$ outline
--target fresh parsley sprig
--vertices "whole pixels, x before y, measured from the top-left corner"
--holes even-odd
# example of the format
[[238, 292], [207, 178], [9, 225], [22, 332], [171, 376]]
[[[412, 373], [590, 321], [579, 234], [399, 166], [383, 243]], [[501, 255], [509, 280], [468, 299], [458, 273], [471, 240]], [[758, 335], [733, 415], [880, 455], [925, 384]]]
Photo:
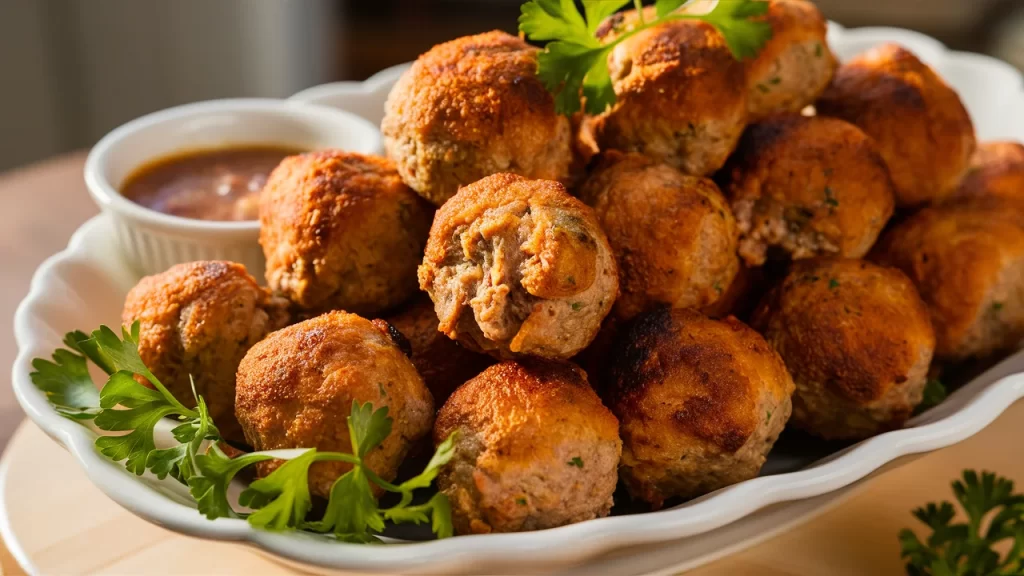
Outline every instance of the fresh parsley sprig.
[[[65, 335], [65, 348], [54, 351], [52, 360], [34, 359], [31, 379], [60, 414], [83, 423], [91, 420], [98, 430], [127, 433], [97, 437], [96, 448], [111, 460], [124, 461], [128, 470], [139, 476], [147, 470], [162, 479], [170, 476], [187, 485], [200, 513], [210, 519], [225, 517], [245, 518], [256, 528], [278, 531], [305, 530], [334, 535], [337, 539], [352, 542], [378, 542], [387, 520], [397, 523], [431, 523], [433, 532], [440, 538], [452, 536], [451, 510], [447, 498], [439, 492], [423, 504], [412, 505], [414, 490], [429, 487], [438, 473], [453, 455], [454, 435], [441, 444], [423, 472], [398, 485], [383, 480], [365, 464], [364, 458], [389, 436], [393, 425], [386, 406], [375, 410], [371, 404], [354, 402], [347, 420], [353, 453], [321, 452], [313, 448], [254, 452], [231, 458], [219, 447], [220, 437], [202, 396], [195, 394], [196, 408], [184, 407], [151, 372], [138, 354], [139, 323], [123, 330], [121, 337], [105, 326], [88, 335], [78, 330]], [[334, 482], [323, 518], [316, 521], [306, 520], [313, 503], [308, 484], [309, 467], [318, 462], [345, 462], [353, 467]], [[228, 487], [237, 474], [253, 464], [274, 459], [285, 461], [268, 476], [253, 481], [239, 496], [238, 505], [249, 510], [235, 510], [228, 497]], [[165, 448], [156, 448], [153, 429], [163, 417], [174, 417], [181, 422], [171, 432], [178, 444]], [[400, 494], [399, 503], [389, 508], [379, 509], [372, 485]], [[89, 360], [110, 376], [99, 392], [88, 373]], [[142, 386], [136, 377], [142, 377], [154, 387]]]
[[634, 0], [638, 21], [634, 27], [604, 44], [595, 36], [601, 22], [628, 4], [631, 0], [582, 0], [584, 11], [580, 14], [574, 0], [530, 0], [521, 6], [519, 29], [531, 41], [548, 43], [538, 57], [538, 78], [554, 96], [557, 113], [570, 115], [580, 110], [582, 93], [588, 114], [598, 114], [617, 101], [607, 64], [608, 56], [615, 46], [643, 30], [669, 21], [691, 19], [702, 20], [714, 26], [723, 37], [734, 57], [740, 59], [754, 57], [773, 34], [769, 23], [755, 19], [767, 13], [769, 3], [755, 0], [720, 0], [708, 13], [690, 13], [678, 10], [690, 0], [655, 0], [655, 18], [646, 21], [641, 0]]
[[[1024, 574], [1024, 494], [1014, 493], [1013, 481], [985, 471], [979, 476], [974, 470], [963, 471], [963, 478], [952, 483], [954, 495], [966, 515], [967, 522], [954, 522], [956, 512], [951, 502], [931, 503], [914, 510], [913, 515], [932, 530], [924, 543], [909, 528], [900, 531], [901, 557], [905, 559], [907, 573], [911, 576], [1004, 576]], [[1009, 542], [1009, 549], [1003, 557], [996, 548], [1005, 542]]]

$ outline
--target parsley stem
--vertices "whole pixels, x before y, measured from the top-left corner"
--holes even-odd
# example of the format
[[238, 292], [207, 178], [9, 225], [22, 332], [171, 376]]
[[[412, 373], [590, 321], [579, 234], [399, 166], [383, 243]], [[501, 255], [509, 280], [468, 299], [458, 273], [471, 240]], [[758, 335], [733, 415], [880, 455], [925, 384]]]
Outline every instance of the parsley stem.
[[156, 377], [152, 372], [148, 370], [140, 374], [144, 377], [164, 396], [165, 400], [175, 408], [177, 413], [188, 418], [195, 418], [200, 415], [197, 411], [187, 408], [176, 399]]
[[643, 12], [643, 7], [642, 0], [633, 0], [634, 5], [641, 25], [645, 25], [646, 24]]

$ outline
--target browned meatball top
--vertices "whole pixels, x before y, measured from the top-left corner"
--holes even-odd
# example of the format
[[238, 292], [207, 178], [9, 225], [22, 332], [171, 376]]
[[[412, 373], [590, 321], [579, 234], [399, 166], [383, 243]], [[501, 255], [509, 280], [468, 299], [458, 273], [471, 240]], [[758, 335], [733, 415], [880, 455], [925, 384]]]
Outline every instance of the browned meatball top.
[[270, 288], [287, 296], [301, 309], [314, 312], [337, 309], [367, 314], [373, 314], [401, 303], [416, 291], [416, 269], [428, 232], [432, 209], [402, 182], [392, 162], [382, 158], [334, 150], [327, 150], [288, 157], [272, 172], [263, 190], [260, 201], [260, 241], [267, 259], [266, 276]]
[[[881, 399], [894, 386], [906, 381], [911, 370], [923, 361], [925, 371], [934, 348], [935, 340], [927, 309], [912, 282], [898, 270], [859, 260], [832, 258], [821, 258], [794, 263], [784, 281], [761, 304], [750, 323], [776, 346], [795, 378], [825, 383], [833, 392], [854, 403], [867, 404]], [[912, 406], [906, 406], [904, 418], [909, 415]]]
[[511, 172], [530, 177], [563, 180], [568, 177], [571, 158], [571, 133], [568, 119], [555, 113], [553, 98], [536, 77], [538, 50], [517, 37], [497, 30], [441, 43], [420, 56], [394, 87], [388, 99], [382, 128], [388, 153], [396, 162], [404, 180], [425, 198], [440, 206], [461, 186], [497, 172]]
[[1018, 142], [1002, 141], [980, 142], [971, 159], [969, 167], [956, 192], [957, 198], [986, 198], [990, 197], [1024, 201], [1024, 145]]
[[[393, 421], [391, 434], [365, 458], [368, 466], [384, 479], [393, 479], [401, 462], [413, 443], [430, 431], [434, 412], [432, 398], [412, 364], [387, 331], [354, 314], [331, 312], [279, 330], [250, 350], [237, 369], [236, 414], [249, 443], [257, 450], [312, 447], [327, 451], [351, 452], [351, 445], [347, 422], [353, 402], [372, 403], [374, 410], [386, 406]], [[327, 497], [334, 480], [351, 467], [347, 463], [316, 463], [309, 472], [310, 487], [315, 494]], [[279, 466], [279, 461], [259, 463], [261, 476]]]
[[780, 246], [791, 256], [798, 259], [825, 253], [859, 258], [870, 249], [894, 209], [893, 185], [885, 165], [872, 140], [854, 125], [835, 118], [779, 115], [749, 127], [723, 175], [723, 188], [729, 198], [741, 231], [740, 254], [749, 265], [763, 264], [768, 246]]
[[[663, 309], [639, 317], [622, 339], [617, 350], [608, 393], [617, 415], [624, 422], [634, 420], [644, 421], [668, 409], [676, 410], [674, 424], [692, 442], [703, 443], [717, 451], [734, 452], [742, 447], [762, 423], [761, 396], [764, 392], [781, 400], [793, 393], [793, 383], [781, 359], [761, 336], [734, 318], [712, 320], [693, 310]], [[671, 406], [650, 394], [657, 387], [661, 387], [667, 382], [673, 382], [678, 388], [673, 395], [676, 403]]]
[[[690, 174], [707, 175], [720, 168], [738, 140], [747, 119], [747, 91], [737, 88], [745, 85], [744, 65], [733, 57], [720, 34], [711, 25], [693, 20], [677, 20], [658, 25], [635, 34], [617, 45], [608, 57], [608, 65], [617, 100], [609, 110], [593, 119], [594, 134], [601, 148], [639, 152], [670, 164]], [[628, 29], [630, 20], [636, 17], [633, 12], [613, 17], [601, 27], [602, 39], [609, 39]]]
[[619, 287], [615, 261], [606, 238], [590, 208], [567, 193], [560, 183], [544, 180], [532, 180], [510, 174], [496, 174], [463, 188], [437, 211], [419, 273], [421, 288], [431, 295], [439, 320], [439, 329], [470, 348], [505, 358], [528, 354], [552, 358], [568, 358], [589, 344], [612, 305]]
[[936, 356], [947, 359], [960, 359], [970, 356], [983, 356], [1017, 344], [1024, 335], [1024, 212], [997, 202], [957, 203], [923, 209], [886, 233], [871, 256], [874, 260], [899, 268], [914, 282], [930, 311], [937, 342]]
[[287, 322], [286, 302], [274, 298], [253, 279], [241, 264], [222, 261], [201, 261], [177, 265], [160, 274], [144, 277], [126, 296], [122, 317], [124, 325], [140, 322], [139, 353], [142, 361], [176, 398], [188, 407], [195, 404], [190, 376], [195, 381], [195, 392], [204, 397], [214, 421], [224, 438], [239, 442], [244, 440], [234, 415], [235, 371], [248, 348]]
[[827, 86], [838, 64], [826, 41], [827, 21], [813, 2], [806, 0], [769, 0], [769, 9], [764, 19], [772, 26], [772, 35], [755, 58], [746, 61], [750, 113], [752, 118], [763, 118], [773, 113], [786, 112], [797, 112], [814, 101]]
[[909, 51], [895, 44], [886, 44], [867, 51], [848, 61], [837, 70], [833, 80], [816, 105], [819, 114], [839, 117], [856, 124], [877, 142], [881, 154], [888, 166], [895, 184], [897, 205], [912, 206], [944, 199], [953, 193], [968, 166], [969, 159], [975, 147], [975, 136], [972, 122], [957, 93], [930, 68]]
[[616, 316], [626, 320], [643, 311], [664, 305], [683, 308], [698, 308], [716, 301], [730, 285], [739, 267], [739, 261], [736, 255], [737, 227], [730, 208], [715, 183], [707, 178], [689, 176], [640, 154], [609, 151], [581, 189], [581, 197], [594, 208], [619, 262], [621, 293], [615, 304]]

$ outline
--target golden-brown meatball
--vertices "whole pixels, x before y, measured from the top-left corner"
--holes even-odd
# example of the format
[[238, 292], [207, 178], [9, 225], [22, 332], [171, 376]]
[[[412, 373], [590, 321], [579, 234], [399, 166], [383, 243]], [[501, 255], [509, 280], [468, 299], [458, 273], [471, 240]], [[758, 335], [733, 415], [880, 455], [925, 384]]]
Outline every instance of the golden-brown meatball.
[[910, 280], [901, 271], [858, 260], [831, 258], [821, 258], [794, 263], [784, 281], [768, 295], [755, 313], [751, 323], [781, 355], [796, 384], [791, 424], [826, 439], [859, 439], [900, 427], [921, 401], [935, 344], [935, 339], [927, 309]]
[[621, 449], [617, 421], [588, 384], [584, 371], [569, 363], [526, 358], [523, 362], [505, 362], [492, 366], [457, 390], [439, 412], [433, 436], [437, 444], [457, 431], [454, 456], [438, 477], [438, 486], [451, 502], [454, 527], [458, 534], [525, 531], [554, 527], [606, 516], [612, 506]]
[[430, 226], [432, 208], [401, 182], [392, 162], [382, 158], [331, 150], [287, 157], [269, 176], [260, 199], [260, 241], [267, 259], [266, 278], [270, 288], [286, 296], [300, 309], [314, 313], [335, 309], [370, 315], [400, 304], [416, 291], [416, 269]]
[[983, 204], [961, 203], [925, 208], [887, 232], [871, 257], [879, 262], [898, 267], [913, 281], [929, 309], [936, 336], [936, 358], [948, 360], [981, 357], [1012, 348], [1024, 337], [1024, 212], [987, 201]]
[[478, 374], [493, 362], [490, 357], [468, 350], [449, 338], [438, 330], [438, 320], [433, 304], [425, 294], [421, 294], [395, 314], [388, 316], [385, 320], [403, 335], [409, 342], [412, 354], [411, 359], [432, 395], [437, 405], [442, 404], [456, 388]]
[[765, 263], [769, 247], [779, 247], [794, 260], [822, 254], [861, 257], [872, 246], [894, 209], [893, 186], [885, 165], [872, 140], [854, 125], [834, 118], [781, 115], [750, 125], [722, 176], [724, 190], [729, 199], [740, 230], [739, 254], [749, 266]]
[[511, 174], [495, 174], [463, 188], [437, 211], [419, 273], [420, 285], [433, 299], [441, 331], [471, 349], [503, 358], [531, 355], [562, 359], [570, 357], [590, 343], [614, 302], [619, 287], [615, 261], [605, 235], [590, 208], [567, 193], [561, 184], [547, 180], [532, 180]]
[[639, 316], [617, 344], [608, 392], [611, 410], [619, 418], [623, 447], [620, 475], [631, 495], [658, 508], [670, 497], [694, 497], [756, 476], [789, 417], [794, 385], [781, 358], [761, 336], [733, 317], [714, 321], [693, 310], [663, 309]]
[[731, 283], [739, 267], [736, 249], [738, 233], [731, 209], [714, 182], [706, 178], [685, 175], [672, 167], [636, 153], [624, 154], [611, 150], [605, 153], [601, 163], [581, 189], [581, 198], [593, 208], [615, 254], [619, 265], [621, 291], [614, 308], [616, 317], [630, 319], [641, 312], [658, 307], [698, 308], [716, 301]]
[[512, 172], [528, 177], [567, 181], [572, 161], [572, 134], [568, 118], [556, 114], [553, 98], [536, 77], [538, 50], [518, 38], [498, 30], [487, 33], [464, 37], [438, 45], [419, 57], [393, 88], [387, 100], [381, 127], [388, 155], [396, 161], [403, 180], [423, 197], [439, 206], [457, 192], [458, 187], [499, 172]]
[[755, 58], [746, 62], [748, 95], [748, 108], [752, 120], [763, 118], [775, 113], [788, 112], [794, 113], [813, 103], [829, 83], [837, 66], [837, 62], [826, 41], [827, 22], [813, 2], [805, 0], [769, 0], [770, 5], [765, 19], [772, 27], [772, 36]]
[[[277, 331], [249, 350], [237, 369], [236, 414], [248, 441], [256, 450], [304, 448], [350, 453], [352, 449], [347, 423], [353, 402], [371, 403], [375, 410], [386, 406], [392, 422], [391, 433], [380, 446], [364, 458], [369, 468], [386, 480], [393, 479], [401, 462], [412, 445], [431, 430], [434, 411], [432, 398], [412, 364], [386, 328], [355, 315], [343, 312], [331, 312]], [[315, 463], [309, 473], [310, 490], [317, 495], [327, 498], [335, 480], [352, 466], [337, 462]], [[262, 477], [280, 465], [280, 461], [259, 462], [257, 470]]]
[[993, 141], [980, 143], [971, 158], [969, 167], [955, 194], [957, 199], [972, 198], [998, 198], [1015, 201], [1024, 201], [1024, 145], [1017, 142], [1003, 141]]
[[941, 200], [953, 193], [965, 172], [975, 145], [974, 129], [970, 118], [956, 92], [931, 69], [909, 51], [895, 44], [885, 44], [857, 56], [841, 66], [816, 105], [818, 114], [838, 117], [854, 123], [875, 140], [892, 176], [898, 206], [908, 207]]
[[195, 404], [190, 376], [194, 380], [196, 393], [205, 399], [212, 418], [225, 439], [242, 443], [244, 439], [234, 414], [235, 372], [247, 350], [269, 333], [287, 323], [287, 301], [273, 297], [257, 283], [241, 264], [221, 261], [201, 261], [173, 266], [163, 273], [143, 278], [127, 295], [122, 314], [123, 325], [129, 326], [136, 321], [140, 322], [139, 351], [141, 359], [166, 388], [187, 407]]
[[[593, 118], [590, 126], [600, 148], [639, 152], [694, 175], [708, 175], [720, 168], [734, 148], [747, 121], [747, 102], [744, 66], [732, 56], [722, 37], [711, 25], [695, 20], [677, 20], [652, 27], [636, 34], [617, 45], [608, 57], [608, 64], [617, 100], [607, 111]], [[635, 11], [614, 15], [599, 28], [598, 35], [606, 41], [628, 30], [635, 19]]]

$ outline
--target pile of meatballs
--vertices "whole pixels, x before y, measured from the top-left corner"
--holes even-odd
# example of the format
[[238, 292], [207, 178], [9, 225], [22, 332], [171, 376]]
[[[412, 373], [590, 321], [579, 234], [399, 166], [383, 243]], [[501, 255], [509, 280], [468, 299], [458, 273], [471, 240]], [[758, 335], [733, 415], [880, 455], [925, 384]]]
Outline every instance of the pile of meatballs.
[[[921, 401], [926, 380], [939, 364], [996, 356], [1018, 346], [1024, 334], [1024, 146], [1008, 142], [976, 143], [972, 123], [956, 92], [911, 52], [895, 44], [876, 47], [839, 65], [826, 42], [826, 23], [811, 1], [769, 0], [773, 37], [756, 59], [737, 61], [712, 26], [693, 20], [669, 22], [631, 36], [608, 56], [617, 102], [600, 115], [561, 117], [536, 75], [538, 49], [509, 34], [493, 32], [452, 40], [422, 54], [391, 91], [382, 125], [388, 158], [327, 150], [288, 157], [273, 171], [260, 197], [261, 244], [266, 254], [266, 288], [231, 262], [193, 262], [144, 279], [128, 294], [122, 321], [141, 322], [140, 355], [178, 397], [191, 398], [190, 375], [226, 440], [260, 450], [300, 447], [350, 451], [346, 417], [354, 400], [388, 407], [394, 431], [367, 459], [378, 476], [391, 480], [405, 457], [458, 432], [454, 457], [438, 478], [460, 534], [543, 529], [608, 515], [620, 480], [631, 498], [656, 508], [754, 477], [786, 425], [825, 439], [859, 440], [902, 425]], [[308, 478], [313, 493], [324, 497], [347, 464], [319, 463]], [[607, 40], [630, 31], [637, 14], [624, 11], [602, 24], [598, 35]]]

